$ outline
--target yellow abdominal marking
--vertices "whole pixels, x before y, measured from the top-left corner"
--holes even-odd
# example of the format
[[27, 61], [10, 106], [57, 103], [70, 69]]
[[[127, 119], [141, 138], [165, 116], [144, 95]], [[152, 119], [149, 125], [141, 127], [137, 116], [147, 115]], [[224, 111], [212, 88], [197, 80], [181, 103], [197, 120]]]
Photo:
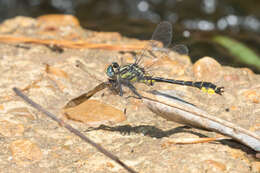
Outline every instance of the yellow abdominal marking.
[[215, 90], [211, 88], [207, 88], [203, 87], [201, 89], [202, 91], [207, 93], [210, 94], [214, 94], [215, 92]]

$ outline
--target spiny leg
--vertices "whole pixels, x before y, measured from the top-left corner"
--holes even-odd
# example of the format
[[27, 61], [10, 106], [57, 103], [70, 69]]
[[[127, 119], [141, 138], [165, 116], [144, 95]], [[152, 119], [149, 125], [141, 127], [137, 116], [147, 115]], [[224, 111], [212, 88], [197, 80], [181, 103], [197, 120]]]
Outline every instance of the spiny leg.
[[117, 83], [118, 86], [117, 86], [119, 90], [119, 95], [122, 96], [123, 96], [123, 92], [122, 87], [120, 75], [117, 75], [117, 81], [118, 85]]
[[142, 96], [138, 93], [136, 89], [131, 82], [127, 80], [123, 80], [122, 83], [124, 85], [128, 87], [138, 98], [138, 99], [142, 99]]

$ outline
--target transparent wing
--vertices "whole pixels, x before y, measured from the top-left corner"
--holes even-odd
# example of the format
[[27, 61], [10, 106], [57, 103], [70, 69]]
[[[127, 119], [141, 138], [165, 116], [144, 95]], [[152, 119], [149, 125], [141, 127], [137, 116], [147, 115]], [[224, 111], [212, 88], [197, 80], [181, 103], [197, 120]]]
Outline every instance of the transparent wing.
[[[149, 42], [148, 46], [145, 47], [138, 56], [135, 57], [135, 63], [139, 64], [143, 57], [148, 51], [149, 50], [157, 51], [158, 50], [167, 48], [171, 43], [172, 39], [172, 26], [169, 22], [165, 21], [164, 21], [160, 23], [159, 23], [156, 28], [152, 35], [151, 39]], [[163, 48], [159, 45], [163, 44]]]
[[172, 24], [166, 21], [162, 21], [164, 22], [159, 23], [153, 33], [150, 41], [149, 42], [148, 46], [145, 47], [138, 56], [135, 57], [135, 63], [140, 64], [141, 60], [142, 62], [143, 57], [149, 53], [152, 57], [156, 57], [159, 58], [152, 52], [155, 51], [159, 51], [162, 53], [167, 53], [170, 51], [174, 51], [180, 54], [188, 54], [189, 51], [186, 45], [180, 44], [174, 46], [168, 49], [168, 48], [172, 41]]
[[[159, 23], [156, 28], [153, 34], [150, 42], [153, 50], [166, 51], [166, 53], [168, 49], [165, 48], [168, 48], [172, 41], [173, 34], [172, 33], [172, 24], [166, 21], [163, 22]], [[186, 46], [182, 44], [178, 44], [170, 48], [170, 50], [174, 51], [180, 54], [188, 54], [189, 50], [188, 50], [187, 46]], [[158, 45], [158, 41], [162, 43], [163, 44], [163, 48], [159, 47]], [[155, 41], [157, 42], [154, 42]]]
[[182, 55], [187, 55], [189, 54], [189, 50], [187, 46], [183, 44], [179, 44], [175, 45], [169, 48], [165, 48], [164, 46], [164, 48], [156, 47], [154, 46], [152, 50], [155, 51], [159, 51], [163, 53], [169, 53], [169, 51], [173, 51], [178, 53]]
[[[172, 38], [172, 27], [171, 23], [170, 23], [166, 21], [159, 23], [156, 28], [152, 36], [151, 40], [158, 41], [162, 43], [164, 48], [166, 48], [171, 44]], [[157, 46], [157, 44], [153, 45], [156, 46]]]
[[180, 44], [176, 44], [178, 45], [175, 45], [169, 49], [173, 51], [174, 51], [182, 55], [188, 55], [189, 51], [189, 50], [186, 45]]

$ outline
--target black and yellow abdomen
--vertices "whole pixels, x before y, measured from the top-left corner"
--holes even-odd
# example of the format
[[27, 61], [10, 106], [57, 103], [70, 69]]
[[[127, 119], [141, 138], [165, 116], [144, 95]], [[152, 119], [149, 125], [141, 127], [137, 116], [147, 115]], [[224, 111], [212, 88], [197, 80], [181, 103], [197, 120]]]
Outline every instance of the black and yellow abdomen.
[[116, 63], [112, 63], [107, 69], [107, 75], [112, 79], [120, 80], [124, 83], [133, 83], [138, 82], [143, 83], [149, 86], [151, 86], [156, 82], [162, 82], [180, 85], [194, 87], [199, 89], [210, 94], [215, 93], [220, 95], [224, 92], [224, 88], [222, 87], [218, 87], [212, 83], [208, 82], [196, 81], [186, 81], [180, 80], [168, 79], [157, 77], [147, 76], [144, 69], [140, 67], [135, 63], [127, 65], [121, 67]]

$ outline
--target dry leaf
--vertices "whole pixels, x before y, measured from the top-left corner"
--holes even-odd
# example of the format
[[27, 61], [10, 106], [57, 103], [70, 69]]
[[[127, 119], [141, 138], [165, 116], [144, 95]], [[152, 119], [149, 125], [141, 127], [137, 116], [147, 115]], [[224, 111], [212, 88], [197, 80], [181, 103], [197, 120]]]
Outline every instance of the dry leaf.
[[124, 113], [120, 110], [106, 104], [100, 102], [96, 100], [88, 100], [75, 107], [69, 108], [64, 110], [65, 115], [70, 119], [78, 121], [94, 126], [107, 123], [117, 123], [126, 120]]
[[256, 134], [250, 131], [240, 127], [234, 124], [208, 114], [208, 113], [191, 104], [186, 102], [180, 98], [175, 95], [173, 91], [155, 91], [151, 93], [142, 92], [144, 102], [148, 107], [151, 110], [162, 117], [175, 122], [187, 125], [194, 127], [201, 128], [217, 132], [230, 137], [235, 140], [251, 148], [256, 151], [260, 151], [260, 137]]

